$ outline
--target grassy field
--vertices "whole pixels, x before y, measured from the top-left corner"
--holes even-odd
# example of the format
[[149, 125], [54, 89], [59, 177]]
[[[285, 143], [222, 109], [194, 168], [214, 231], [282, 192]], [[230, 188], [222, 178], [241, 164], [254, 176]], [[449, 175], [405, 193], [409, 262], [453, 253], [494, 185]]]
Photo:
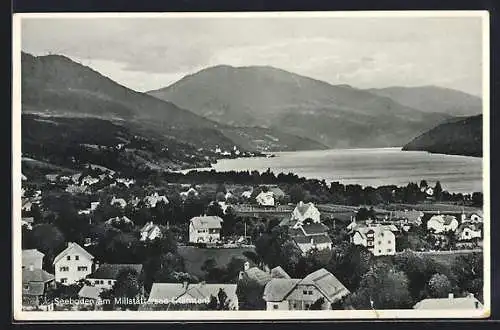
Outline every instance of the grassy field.
[[252, 248], [238, 248], [222, 249], [210, 248], [206, 249], [189, 246], [179, 246], [178, 249], [179, 254], [184, 258], [187, 272], [198, 277], [204, 276], [204, 272], [200, 269], [205, 261], [212, 258], [216, 261], [218, 267], [223, 266], [228, 264], [232, 257], [238, 257], [245, 258], [242, 252], [255, 250]]

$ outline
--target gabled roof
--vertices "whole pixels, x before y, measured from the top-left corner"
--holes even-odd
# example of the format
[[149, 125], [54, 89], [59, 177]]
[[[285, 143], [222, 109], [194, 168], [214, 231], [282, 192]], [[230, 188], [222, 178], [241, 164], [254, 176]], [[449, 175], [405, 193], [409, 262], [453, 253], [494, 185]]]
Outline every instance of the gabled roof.
[[332, 243], [332, 242], [330, 238], [327, 234], [321, 234], [323, 235], [305, 236], [294, 236], [293, 239], [297, 244], [310, 244], [312, 239], [312, 244], [317, 244]]
[[431, 221], [435, 221], [447, 226], [451, 224], [453, 221], [457, 221], [456, 217], [449, 215], [434, 215], [428, 220]]
[[76, 251], [74, 252], [79, 253], [91, 260], [95, 258], [82, 247], [76, 243], [72, 242], [68, 242], [68, 247], [56, 256], [53, 262], [53, 264], [55, 264], [60, 260], [65, 257], [71, 252]]
[[44, 283], [54, 280], [54, 275], [49, 273], [42, 269], [36, 269], [30, 270], [29, 268], [26, 268], [22, 269], [22, 279], [23, 283], [35, 282], [39, 282]]
[[292, 291], [301, 280], [299, 279], [274, 278], [273, 278], [266, 285], [264, 290], [263, 299], [268, 302], [276, 302], [283, 301], [288, 294]]
[[340, 295], [344, 296], [349, 294], [349, 290], [331, 273], [326, 270], [327, 269], [322, 268], [306, 276], [301, 282], [305, 284], [312, 283], [324, 294], [327, 299], [332, 302], [336, 296]]
[[314, 207], [314, 204], [312, 203], [303, 203], [302, 201], [298, 203], [295, 209], [299, 214], [303, 216], [309, 209], [311, 206]]
[[268, 190], [274, 194], [274, 195], [279, 197], [280, 196], [285, 196], [285, 194], [283, 190], [278, 187], [269, 187]]
[[287, 272], [280, 266], [277, 266], [271, 270], [271, 277], [274, 278], [280, 278], [289, 279], [291, 278]]
[[245, 276], [249, 279], [256, 281], [259, 285], [263, 286], [267, 284], [271, 279], [271, 274], [268, 273], [264, 271], [257, 267], [252, 267], [243, 272]]
[[141, 272], [143, 267], [142, 264], [103, 264], [93, 273], [87, 276], [87, 278], [100, 279], [116, 279], [121, 270], [130, 269], [136, 270], [139, 275]]
[[188, 301], [197, 301], [201, 303], [205, 303], [209, 301], [211, 295], [216, 297], [220, 289], [224, 290], [230, 300], [234, 301], [237, 299], [236, 292], [237, 284], [204, 284], [206, 283], [188, 284], [186, 288], [183, 283], [153, 283], [148, 300], [149, 302], [162, 301], [170, 301], [174, 304], [180, 304], [185, 303]]
[[95, 300], [99, 299], [100, 295], [101, 291], [102, 293], [103, 288], [92, 286], [91, 286], [86, 285], [82, 287], [78, 293], [78, 296], [82, 298], [94, 299]]
[[326, 233], [328, 229], [324, 224], [320, 223], [310, 223], [306, 224], [302, 224], [301, 226], [303, 230], [307, 236], [311, 235], [315, 235], [322, 234]]
[[463, 309], [476, 309], [476, 303], [478, 303], [478, 308], [482, 308], [484, 306], [474, 297], [461, 297], [457, 298], [443, 298], [425, 299], [419, 302], [412, 307], [415, 309], [430, 309], [434, 310]]
[[22, 251], [22, 258], [42, 258], [46, 255], [36, 249], [25, 249], [23, 250]]
[[213, 228], [217, 229], [217, 228], [221, 229], [221, 224], [223, 221], [220, 217], [216, 216], [201, 216], [197, 217], [193, 217], [190, 221], [194, 228], [201, 229], [206, 229]]

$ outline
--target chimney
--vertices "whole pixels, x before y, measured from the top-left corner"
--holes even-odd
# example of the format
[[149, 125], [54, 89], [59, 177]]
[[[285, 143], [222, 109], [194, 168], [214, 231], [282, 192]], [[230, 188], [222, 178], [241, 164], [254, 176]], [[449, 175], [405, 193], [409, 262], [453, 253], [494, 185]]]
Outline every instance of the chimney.
[[449, 293], [448, 296], [449, 299], [454, 299], [454, 294], [453, 293]]

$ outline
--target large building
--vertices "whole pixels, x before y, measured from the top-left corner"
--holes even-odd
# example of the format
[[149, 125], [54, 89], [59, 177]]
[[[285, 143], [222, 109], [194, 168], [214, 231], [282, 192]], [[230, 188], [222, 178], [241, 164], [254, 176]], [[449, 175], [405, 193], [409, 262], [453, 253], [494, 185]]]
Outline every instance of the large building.
[[56, 256], [53, 263], [55, 270], [55, 280], [63, 284], [72, 284], [77, 282], [82, 279], [83, 279], [93, 271], [94, 257], [78, 244], [77, 243], [69, 242], [66, 249], [64, 250]]
[[351, 243], [364, 246], [376, 256], [387, 255], [394, 255], [396, 252], [396, 238], [394, 232], [398, 231], [394, 225], [384, 225], [376, 224], [374, 225], [361, 225], [355, 226], [351, 233]]
[[189, 242], [194, 243], [217, 243], [221, 241], [221, 230], [223, 221], [220, 217], [216, 216], [198, 216], [200, 217], [195, 217], [190, 220], [189, 231]]
[[266, 302], [266, 310], [308, 310], [322, 298], [323, 302], [318, 309], [329, 310], [332, 304], [340, 300], [351, 292], [332, 274], [323, 268], [308, 275], [304, 279], [282, 278], [272, 278], [266, 285], [264, 291], [263, 298]]
[[414, 305], [413, 309], [443, 310], [452, 310], [471, 309], [469, 310], [480, 309], [484, 307], [479, 300], [472, 295], [474, 294], [470, 294], [465, 297], [455, 297], [451, 292], [447, 298], [434, 298], [426, 299], [422, 300]]

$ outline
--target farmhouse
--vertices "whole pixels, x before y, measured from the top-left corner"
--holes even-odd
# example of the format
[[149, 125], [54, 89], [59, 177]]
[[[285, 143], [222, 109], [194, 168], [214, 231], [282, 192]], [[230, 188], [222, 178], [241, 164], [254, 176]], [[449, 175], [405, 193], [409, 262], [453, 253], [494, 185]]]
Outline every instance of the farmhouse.
[[125, 208], [127, 204], [127, 202], [122, 198], [116, 198], [114, 195], [110, 203], [111, 206], [117, 206], [121, 208]]
[[69, 242], [66, 249], [64, 250], [56, 256], [53, 263], [55, 271], [55, 280], [63, 284], [72, 284], [84, 278], [92, 272], [93, 263], [94, 257], [78, 244], [73, 242]]
[[315, 223], [311, 221], [307, 221], [303, 224], [299, 222], [298, 228], [290, 230], [290, 235], [301, 251], [305, 254], [311, 250], [314, 249], [320, 250], [331, 249], [333, 244], [327, 232], [328, 228], [324, 225], [320, 223]]
[[272, 278], [266, 285], [264, 291], [263, 298], [266, 302], [267, 310], [307, 310], [316, 302], [323, 297], [323, 303], [320, 308], [326, 310], [331, 309], [331, 304], [336, 302], [350, 293], [348, 289], [332, 274], [323, 268], [308, 275], [303, 279], [281, 278]]
[[200, 217], [195, 217], [190, 220], [189, 231], [189, 242], [194, 243], [216, 243], [221, 241], [220, 231], [222, 227], [223, 220], [217, 216], [198, 216]]

